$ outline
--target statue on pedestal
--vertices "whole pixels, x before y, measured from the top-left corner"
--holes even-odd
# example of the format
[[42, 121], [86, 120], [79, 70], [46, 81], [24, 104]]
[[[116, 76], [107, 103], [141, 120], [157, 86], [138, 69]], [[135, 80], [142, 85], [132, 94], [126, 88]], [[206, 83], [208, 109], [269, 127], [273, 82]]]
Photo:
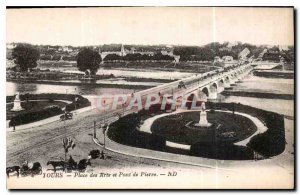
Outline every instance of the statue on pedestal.
[[201, 107], [200, 115], [200, 119], [198, 123], [195, 124], [195, 126], [206, 127], [212, 126], [211, 125], [211, 123], [208, 123], [207, 119], [207, 115], [206, 111], [205, 102], [202, 102]]
[[12, 109], [10, 110], [13, 111], [19, 111], [24, 110], [21, 106], [21, 102], [19, 96], [19, 92], [17, 92], [16, 95], [14, 102], [14, 105]]

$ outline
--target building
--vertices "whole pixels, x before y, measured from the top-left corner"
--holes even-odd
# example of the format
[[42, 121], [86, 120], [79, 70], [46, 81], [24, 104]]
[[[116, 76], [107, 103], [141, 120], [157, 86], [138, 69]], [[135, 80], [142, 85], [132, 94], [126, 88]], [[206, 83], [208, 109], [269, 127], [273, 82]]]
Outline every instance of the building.
[[100, 54], [102, 59], [104, 59], [107, 55], [111, 54], [115, 54], [121, 56], [126, 56], [128, 54], [138, 54], [136, 53], [143, 55], [155, 56], [154, 55], [155, 53], [154, 52], [146, 51], [138, 51], [133, 47], [129, 50], [125, 49], [124, 45], [122, 44], [120, 51], [107, 51], [101, 52], [100, 47], [99, 48], [99, 54]]
[[14, 43], [8, 43], [7, 45], [6, 43], [6, 48], [9, 49], [13, 49], [18, 45]]
[[250, 54], [250, 50], [246, 47], [247, 48], [243, 48], [245, 49], [243, 50], [239, 53], [238, 58], [244, 60], [248, 58], [246, 57]]
[[286, 45], [280, 45], [278, 47], [280, 52], [281, 51], [285, 51], [289, 50], [288, 46]]
[[164, 55], [168, 55], [173, 56], [174, 55], [173, 50], [173, 48], [169, 49], [161, 50], [161, 54]]
[[215, 56], [214, 58], [214, 62], [222, 62], [222, 60], [219, 56]]
[[68, 46], [63, 46], [62, 49], [62, 51], [72, 52], [74, 50]]
[[125, 56], [127, 54], [125, 50], [124, 45], [122, 43], [120, 55], [123, 56]]
[[222, 59], [222, 61], [227, 62], [233, 61], [233, 57], [231, 56], [223, 56]]
[[131, 47], [130, 53], [133, 54], [135, 53], [135, 48], [133, 47]]
[[232, 47], [233, 47], [239, 44], [237, 43], [239, 42], [235, 42], [231, 43], [229, 42], [227, 45], [227, 49], [228, 47], [231, 51]]
[[179, 63], [180, 57], [179, 55], [173, 55], [175, 64], [176, 63]]

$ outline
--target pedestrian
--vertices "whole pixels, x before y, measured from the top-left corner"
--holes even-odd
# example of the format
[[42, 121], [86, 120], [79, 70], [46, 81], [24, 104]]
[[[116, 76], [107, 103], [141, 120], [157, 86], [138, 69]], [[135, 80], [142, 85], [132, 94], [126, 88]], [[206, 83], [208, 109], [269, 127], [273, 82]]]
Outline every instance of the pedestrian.
[[102, 149], [100, 159], [104, 159], [104, 153]]

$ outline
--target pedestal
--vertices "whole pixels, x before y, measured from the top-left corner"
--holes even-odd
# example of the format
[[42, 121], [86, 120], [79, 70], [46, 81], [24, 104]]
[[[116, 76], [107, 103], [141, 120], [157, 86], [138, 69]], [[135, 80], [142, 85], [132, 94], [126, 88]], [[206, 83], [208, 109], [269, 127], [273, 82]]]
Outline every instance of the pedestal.
[[210, 122], [209, 124], [207, 120], [207, 115], [206, 111], [201, 111], [200, 114], [200, 118], [199, 123], [196, 123], [195, 126], [206, 127], [207, 127], [211, 126]]
[[15, 100], [14, 103], [14, 105], [12, 109], [10, 110], [13, 111], [20, 111], [24, 109], [21, 107], [21, 101], [19, 100]]

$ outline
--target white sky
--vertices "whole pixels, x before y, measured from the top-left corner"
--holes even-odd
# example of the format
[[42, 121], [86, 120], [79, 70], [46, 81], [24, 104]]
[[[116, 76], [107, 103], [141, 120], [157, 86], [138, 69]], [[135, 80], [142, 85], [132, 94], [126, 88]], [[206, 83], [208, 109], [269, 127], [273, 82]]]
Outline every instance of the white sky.
[[7, 42], [26, 42], [34, 44], [69, 45], [93, 45], [114, 43], [135, 44], [162, 44], [201, 45], [215, 41], [221, 42], [228, 41], [232, 42], [239, 41], [255, 44], [286, 45], [293, 45], [294, 41], [293, 16], [293, 8], [234, 8], [174, 7], [129, 7], [125, 8], [117, 7], [103, 7], [101, 8], [64, 8], [24, 9], [7, 9], [6, 19], [7, 23], [6, 36]]

